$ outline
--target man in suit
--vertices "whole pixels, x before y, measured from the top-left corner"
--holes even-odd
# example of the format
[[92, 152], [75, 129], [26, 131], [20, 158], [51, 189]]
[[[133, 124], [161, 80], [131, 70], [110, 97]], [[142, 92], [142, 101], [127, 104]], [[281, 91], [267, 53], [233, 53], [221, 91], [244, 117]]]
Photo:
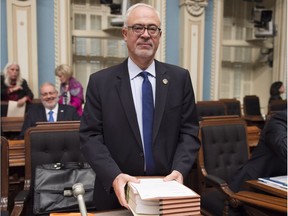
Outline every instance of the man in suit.
[[265, 126], [261, 134], [258, 145], [252, 152], [251, 158], [238, 170], [236, 174], [231, 181], [229, 185], [234, 192], [245, 189], [245, 182], [248, 180], [257, 179], [260, 177], [271, 177], [278, 176], [287, 175], [287, 110], [284, 110], [273, 113], [266, 122]]
[[49, 121], [49, 111], [53, 111], [51, 119], [51, 121], [73, 121], [80, 120], [80, 118], [75, 108], [71, 106], [67, 105], [58, 104], [58, 93], [54, 85], [46, 82], [46, 83], [42, 84], [40, 88], [40, 98], [42, 103], [40, 104], [34, 104], [29, 106], [27, 114], [26, 114], [24, 123], [20, 134], [20, 138], [23, 138], [26, 130], [30, 127], [36, 126], [36, 122], [45, 122]]
[[[283, 110], [274, 113], [267, 119], [264, 127], [261, 133], [260, 138], [258, 144], [252, 152], [250, 159], [234, 173], [236, 174], [233, 177], [228, 183], [230, 189], [236, 193], [243, 190], [250, 190], [247, 186], [246, 181], [251, 180], [255, 180], [261, 177], [271, 177], [278, 176], [287, 175], [287, 111]], [[214, 215], [222, 215], [224, 208], [224, 202], [226, 198], [221, 192], [217, 191], [210, 195], [209, 200], [209, 208], [211, 211], [213, 210]], [[236, 208], [230, 207], [229, 211], [231, 215], [246, 215], [245, 210], [243, 207]]]
[[[91, 75], [88, 84], [86, 96], [86, 102], [80, 125], [80, 141], [81, 151], [96, 173], [94, 196], [95, 206], [100, 210], [118, 208], [122, 206], [129, 208], [125, 198], [124, 188], [127, 182], [139, 182], [138, 176], [150, 175], [155, 176], [164, 176], [165, 181], [175, 180], [181, 183], [191, 170], [193, 164], [196, 158], [200, 145], [198, 138], [199, 125], [193, 89], [189, 71], [179, 67], [159, 62], [154, 57], [158, 47], [161, 36], [160, 21], [159, 13], [149, 5], [140, 3], [131, 6], [126, 15], [122, 32], [125, 41], [127, 45], [129, 57], [123, 63], [100, 71]], [[148, 152], [144, 137], [147, 135], [143, 133], [145, 126], [141, 123], [147, 120], [141, 117], [146, 110], [142, 108], [142, 83], [145, 78], [142, 77], [142, 71], [148, 72], [148, 79], [151, 84], [153, 93], [154, 110], [152, 148], [150, 152], [151, 160], [147, 159]], [[148, 170], [153, 160], [154, 171]]]

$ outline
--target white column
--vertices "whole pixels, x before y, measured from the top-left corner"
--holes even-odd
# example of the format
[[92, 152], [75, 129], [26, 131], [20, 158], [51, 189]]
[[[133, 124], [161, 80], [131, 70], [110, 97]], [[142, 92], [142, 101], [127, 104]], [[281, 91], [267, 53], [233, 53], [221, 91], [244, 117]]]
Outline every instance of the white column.
[[186, 68], [190, 71], [196, 99], [198, 101], [203, 99], [203, 60], [204, 56], [205, 20], [205, 8], [208, 4], [207, 0], [180, 0], [180, 56], [180, 63], [182, 67]]
[[7, 27], [8, 49], [8, 58], [9, 62], [16, 61], [20, 66], [21, 74], [23, 78], [27, 80], [29, 86], [33, 92], [35, 97], [38, 97], [38, 63], [37, 40], [37, 26], [36, 22], [37, 18], [36, 13], [36, 0], [19, 1], [17, 0], [8, 0], [7, 3]]

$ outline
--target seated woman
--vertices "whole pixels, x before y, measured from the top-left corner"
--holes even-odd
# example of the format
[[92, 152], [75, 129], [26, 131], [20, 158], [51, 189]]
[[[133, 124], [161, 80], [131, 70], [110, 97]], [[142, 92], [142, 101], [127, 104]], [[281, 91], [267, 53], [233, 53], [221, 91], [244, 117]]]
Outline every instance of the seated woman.
[[17, 63], [13, 62], [14, 63], [8, 63], [5, 67], [3, 71], [3, 75], [1, 75], [1, 100], [4, 101], [8, 101], [10, 100], [17, 101], [17, 105], [20, 107], [24, 105], [27, 102], [31, 102], [34, 96], [28, 85], [26, 80], [21, 77], [20, 68], [20, 67]]
[[83, 92], [83, 88], [80, 82], [78, 81], [72, 76], [73, 74], [71, 67], [67, 65], [63, 64], [56, 67], [55, 71], [55, 75], [59, 77], [61, 84], [60, 88], [60, 92], [59, 103], [61, 104], [65, 104], [70, 105], [75, 107], [77, 111], [79, 116], [82, 116], [83, 111], [82, 106], [84, 99]]

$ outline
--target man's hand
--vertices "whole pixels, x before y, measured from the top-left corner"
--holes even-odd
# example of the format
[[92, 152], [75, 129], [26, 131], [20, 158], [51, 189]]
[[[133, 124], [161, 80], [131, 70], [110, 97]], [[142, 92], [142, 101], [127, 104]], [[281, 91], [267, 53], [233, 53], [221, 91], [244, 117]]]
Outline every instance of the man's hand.
[[113, 187], [116, 195], [120, 204], [124, 207], [128, 209], [129, 209], [128, 203], [127, 202], [125, 198], [125, 187], [127, 183], [127, 182], [131, 182], [138, 183], [141, 181], [135, 177], [125, 174], [121, 173], [114, 179], [113, 183]]
[[175, 180], [180, 183], [183, 184], [183, 176], [179, 171], [175, 170], [174, 169], [171, 173], [171, 174], [168, 175], [162, 180], [166, 181], [170, 181]]

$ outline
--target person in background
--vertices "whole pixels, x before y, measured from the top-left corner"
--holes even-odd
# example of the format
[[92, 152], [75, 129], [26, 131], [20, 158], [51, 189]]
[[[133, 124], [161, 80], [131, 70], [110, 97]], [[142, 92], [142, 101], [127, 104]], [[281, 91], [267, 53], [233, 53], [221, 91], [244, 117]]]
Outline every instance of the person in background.
[[264, 128], [261, 133], [258, 145], [255, 148], [252, 152], [250, 159], [237, 172], [234, 177], [229, 184], [231, 188], [235, 193], [242, 189], [245, 189], [245, 181], [254, 179], [258, 179], [260, 177], [272, 177], [276, 176], [287, 175], [287, 109], [282, 111], [278, 111], [272, 114], [267, 121]]
[[[34, 104], [29, 106], [27, 114], [26, 113], [25, 118], [19, 138], [23, 139], [26, 131], [28, 128], [36, 126], [36, 122], [41, 122], [72, 121], [76, 121], [80, 120], [80, 116], [78, 114], [76, 110], [73, 106], [67, 105], [58, 104], [58, 93], [54, 85], [50, 83], [46, 82], [41, 85], [40, 90], [40, 94], [41, 104]], [[50, 110], [52, 112], [50, 115]]]
[[55, 75], [59, 77], [61, 84], [60, 88], [60, 92], [59, 103], [61, 104], [65, 104], [70, 105], [75, 107], [79, 115], [80, 116], [81, 116], [83, 112], [82, 105], [84, 101], [83, 90], [81, 83], [74, 78], [72, 70], [70, 66], [65, 64], [63, 64], [56, 67], [55, 71]]
[[270, 89], [270, 96], [268, 104], [272, 103], [271, 102], [271, 101], [276, 100], [282, 100], [281, 93], [282, 95], [285, 91], [285, 88], [283, 84], [283, 82], [279, 81], [275, 81], [277, 82], [272, 83]]
[[164, 176], [164, 181], [175, 180], [183, 184], [184, 180], [191, 170], [200, 146], [200, 142], [198, 138], [199, 124], [191, 78], [188, 70], [172, 65], [157, 61], [154, 57], [159, 45], [162, 32], [159, 12], [149, 4], [137, 3], [128, 9], [122, 30], [122, 34], [127, 45], [129, 57], [120, 64], [102, 70], [91, 75], [88, 84], [84, 109], [80, 124], [80, 147], [84, 156], [95, 172], [96, 176], [94, 190], [94, 205], [99, 210], [115, 209], [123, 206], [129, 209], [125, 196], [125, 187], [128, 182], [139, 182], [138, 176]]
[[[231, 190], [236, 193], [240, 191], [245, 191], [250, 190], [247, 185], [246, 181], [251, 180], [256, 180], [261, 177], [271, 177], [287, 175], [287, 110], [278, 111], [270, 115], [261, 133], [259, 141], [257, 146], [253, 150], [251, 154], [250, 159], [240, 167], [235, 173], [231, 179], [227, 182]], [[212, 196], [214, 200], [210, 205], [210, 207], [213, 211], [214, 215], [223, 215], [224, 205], [226, 197], [224, 194], [219, 191], [215, 191]], [[233, 215], [247, 215], [243, 206], [236, 208], [230, 207], [229, 212]]]
[[27, 102], [31, 102], [34, 96], [28, 85], [26, 80], [21, 77], [20, 67], [17, 63], [13, 62], [11, 63], [7, 63], [3, 71], [3, 75], [1, 75], [1, 100], [4, 101], [10, 101], [8, 100], [17, 101], [17, 106], [21, 107]]

